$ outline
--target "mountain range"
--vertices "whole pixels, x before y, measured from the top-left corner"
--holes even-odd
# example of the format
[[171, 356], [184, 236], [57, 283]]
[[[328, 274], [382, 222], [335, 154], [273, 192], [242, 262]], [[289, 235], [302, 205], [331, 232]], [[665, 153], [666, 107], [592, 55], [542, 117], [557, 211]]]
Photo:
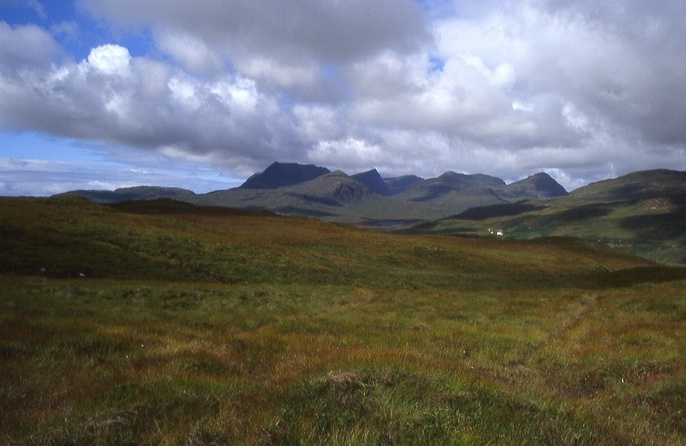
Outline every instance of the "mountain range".
[[215, 206], [251, 210], [265, 210], [284, 215], [296, 215], [375, 228], [413, 232], [526, 239], [554, 236], [575, 237], [601, 243], [663, 263], [686, 265], [686, 172], [667, 170], [641, 171], [583, 186], [569, 193], [549, 175], [542, 172], [509, 184], [496, 177], [482, 174], [471, 175], [449, 172], [427, 179], [412, 175], [384, 179], [375, 169], [352, 175], [313, 165], [275, 162], [264, 170], [251, 176], [239, 187], [199, 195], [186, 189], [144, 186], [117, 189], [113, 191], [79, 190], [66, 193], [85, 197], [95, 202], [108, 204], [136, 200], [171, 199], [202, 206]]
[[376, 169], [351, 175], [314, 165], [274, 162], [262, 172], [252, 175], [239, 187], [202, 194], [197, 194], [185, 189], [143, 186], [117, 189], [113, 191], [77, 190], [65, 193], [83, 196], [100, 203], [114, 203], [123, 201], [168, 198], [196, 204], [248, 209], [266, 209], [280, 214], [310, 216], [338, 222], [374, 224], [391, 220], [404, 222], [433, 220], [457, 214], [471, 207], [509, 203], [525, 199], [548, 199], [567, 195], [567, 191], [546, 173], [540, 173], [509, 185], [499, 178], [482, 174], [466, 174], [447, 172], [435, 178], [426, 179], [412, 175], [383, 179]]

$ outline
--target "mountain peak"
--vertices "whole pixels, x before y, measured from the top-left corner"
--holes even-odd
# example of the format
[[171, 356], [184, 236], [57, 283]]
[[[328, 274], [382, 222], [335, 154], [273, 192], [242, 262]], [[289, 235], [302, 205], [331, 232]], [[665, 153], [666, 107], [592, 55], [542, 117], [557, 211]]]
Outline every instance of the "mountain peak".
[[383, 179], [389, 191], [389, 195], [395, 195], [401, 193], [405, 191], [411, 186], [415, 183], [419, 182], [424, 180], [424, 179], [415, 175], [405, 175], [403, 176]]
[[276, 189], [282, 187], [296, 185], [316, 178], [322, 175], [329, 173], [329, 169], [311, 164], [307, 165], [295, 163], [286, 163], [274, 162], [262, 172], [253, 175], [244, 182], [240, 187], [244, 189]]
[[499, 191], [499, 195], [507, 199], [523, 199], [527, 198], [546, 199], [560, 197], [569, 194], [561, 185], [546, 173], [541, 172], [530, 176], [524, 179], [510, 184], [506, 186]]
[[567, 195], [566, 189], [562, 186], [548, 174], [544, 172], [539, 172], [521, 181], [524, 182], [528, 182], [535, 186], [537, 190], [544, 192], [548, 196], [553, 197]]
[[368, 187], [373, 191], [381, 195], [390, 195], [390, 191], [386, 183], [376, 169], [373, 169], [368, 171], [352, 175], [351, 178], [352, 178]]
[[484, 174], [465, 174], [449, 171], [444, 173], [437, 178], [438, 181], [453, 188], [472, 187], [496, 187], [505, 185], [502, 179]]

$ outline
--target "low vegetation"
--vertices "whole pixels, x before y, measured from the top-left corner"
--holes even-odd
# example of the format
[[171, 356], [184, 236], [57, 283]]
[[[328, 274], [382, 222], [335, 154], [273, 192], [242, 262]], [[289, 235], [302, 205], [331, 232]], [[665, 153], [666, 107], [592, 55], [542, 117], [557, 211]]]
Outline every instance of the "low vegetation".
[[159, 201], [102, 206], [70, 196], [57, 199], [0, 199], [0, 375], [0, 444], [398, 444], [402, 445], [465, 444], [647, 444], [676, 445], [686, 443], [686, 325], [686, 271], [617, 252], [602, 245], [571, 238], [547, 238], [525, 241], [376, 233], [315, 220]]

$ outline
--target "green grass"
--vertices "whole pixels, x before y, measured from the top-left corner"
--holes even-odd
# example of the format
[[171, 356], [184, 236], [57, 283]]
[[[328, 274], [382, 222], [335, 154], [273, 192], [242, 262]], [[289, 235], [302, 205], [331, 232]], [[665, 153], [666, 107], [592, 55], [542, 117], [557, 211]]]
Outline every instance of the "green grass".
[[[15, 239], [0, 242], [18, 257], [3, 257], [0, 279], [0, 443], [7, 444], [543, 444], [682, 444], [686, 441], [685, 374], [686, 271], [662, 266], [575, 239], [545, 239], [523, 242], [380, 234], [311, 220], [207, 209], [181, 208], [166, 202], [145, 212], [101, 207], [80, 201], [2, 200], [0, 223], [3, 231], [23, 231]], [[60, 262], [47, 263], [58, 253], [73, 263], [59, 270]], [[90, 264], [92, 268], [84, 279], [73, 275]], [[36, 247], [34, 240], [49, 240], [55, 243]], [[120, 253], [126, 261], [105, 256]]]

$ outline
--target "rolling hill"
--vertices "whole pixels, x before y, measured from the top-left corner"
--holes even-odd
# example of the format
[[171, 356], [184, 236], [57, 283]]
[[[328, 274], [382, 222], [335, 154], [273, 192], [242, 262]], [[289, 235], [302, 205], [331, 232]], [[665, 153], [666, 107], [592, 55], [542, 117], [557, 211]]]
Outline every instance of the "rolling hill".
[[530, 200], [521, 202], [471, 208], [454, 216], [417, 226], [416, 231], [449, 234], [472, 235], [490, 235], [489, 230], [501, 230], [504, 237], [522, 239], [550, 236], [572, 236], [604, 243], [613, 247], [661, 262], [675, 264], [686, 264], [686, 173], [666, 170], [656, 170], [632, 173], [615, 179], [598, 182], [580, 188], [565, 196], [545, 201]]
[[[649, 261], [615, 252], [597, 244], [569, 238], [543, 239], [531, 241], [427, 236], [376, 232], [313, 219], [282, 216], [265, 211], [240, 210], [222, 207], [199, 206], [168, 199], [99, 205], [79, 197], [57, 197], [48, 199], [26, 198], [0, 198], [0, 249], [4, 254], [0, 259], [0, 274], [25, 274], [52, 277], [78, 277], [82, 274], [91, 278], [143, 279], [237, 283], [300, 281], [333, 284], [350, 284], [397, 287], [406, 284], [471, 288], [487, 278], [488, 285], [510, 289], [535, 287], [542, 283], [601, 284], [610, 277], [597, 272], [652, 267]], [[434, 266], [428, 269], [421, 267], [429, 262]]]
[[143, 186], [138, 186], [134, 187], [119, 188], [112, 191], [104, 190], [77, 190], [54, 195], [59, 196], [75, 195], [83, 197], [97, 203], [117, 203], [125, 201], [150, 200], [165, 198], [180, 200], [191, 200], [195, 193], [186, 189], [171, 187]]

